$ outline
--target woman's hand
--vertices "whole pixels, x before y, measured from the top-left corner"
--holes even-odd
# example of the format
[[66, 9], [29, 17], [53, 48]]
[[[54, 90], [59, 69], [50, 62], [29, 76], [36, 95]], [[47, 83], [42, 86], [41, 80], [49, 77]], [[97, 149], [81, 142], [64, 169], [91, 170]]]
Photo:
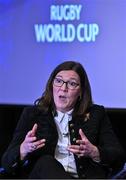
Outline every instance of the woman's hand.
[[37, 139], [35, 135], [37, 130], [37, 126], [38, 128], [37, 124], [34, 124], [33, 129], [28, 132], [24, 140], [20, 146], [20, 159], [23, 160], [28, 154], [29, 153], [30, 153], [44, 146], [45, 144], [45, 139], [42, 139], [37, 141]]
[[79, 133], [81, 137], [81, 140], [78, 140], [76, 141], [77, 145], [69, 145], [68, 150], [73, 153], [80, 157], [84, 156], [92, 158], [94, 161], [100, 162], [100, 156], [98, 148], [91, 143], [84, 134], [82, 130], [83, 129], [79, 129]]

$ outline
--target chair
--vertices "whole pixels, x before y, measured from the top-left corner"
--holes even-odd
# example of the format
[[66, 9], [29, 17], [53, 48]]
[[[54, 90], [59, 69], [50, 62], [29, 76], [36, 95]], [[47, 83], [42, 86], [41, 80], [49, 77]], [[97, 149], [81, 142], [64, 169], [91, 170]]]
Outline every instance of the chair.
[[126, 163], [125, 163], [122, 169], [114, 175], [110, 178], [112, 179], [126, 179]]

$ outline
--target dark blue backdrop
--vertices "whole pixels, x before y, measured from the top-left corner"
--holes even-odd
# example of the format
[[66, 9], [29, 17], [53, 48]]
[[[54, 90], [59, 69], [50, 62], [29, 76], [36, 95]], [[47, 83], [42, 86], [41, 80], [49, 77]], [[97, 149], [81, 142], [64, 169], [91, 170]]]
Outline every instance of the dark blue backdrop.
[[15, 0], [0, 0], [0, 103], [11, 104], [33, 104], [34, 100], [41, 96], [50, 73], [57, 64], [66, 60], [75, 60], [81, 62], [87, 71], [91, 83], [93, 98], [95, 103], [102, 104], [107, 107], [117, 107], [126, 108], [126, 51], [126, 19], [125, 21], [126, 13], [126, 0], [61, 0], [63, 1], [55, 0], [48, 0], [44, 1], [40, 0], [23, 0], [19, 1]]

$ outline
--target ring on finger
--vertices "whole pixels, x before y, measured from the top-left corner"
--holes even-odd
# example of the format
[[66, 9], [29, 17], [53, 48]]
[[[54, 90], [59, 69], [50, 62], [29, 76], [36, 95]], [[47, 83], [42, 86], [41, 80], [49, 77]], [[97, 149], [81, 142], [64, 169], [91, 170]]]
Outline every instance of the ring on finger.
[[38, 147], [34, 144], [33, 144], [30, 146], [34, 149], [36, 149]]

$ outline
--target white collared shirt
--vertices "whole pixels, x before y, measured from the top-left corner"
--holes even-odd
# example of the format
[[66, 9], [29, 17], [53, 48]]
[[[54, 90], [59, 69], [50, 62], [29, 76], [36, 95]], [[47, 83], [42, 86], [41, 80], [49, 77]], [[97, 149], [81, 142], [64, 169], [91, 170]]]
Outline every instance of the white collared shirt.
[[71, 114], [73, 110], [70, 111], [65, 113], [63, 113], [59, 111], [57, 111], [57, 116], [54, 117], [55, 122], [57, 127], [58, 133], [59, 136], [58, 141], [55, 152], [55, 158], [64, 166], [65, 170], [71, 174], [72, 175], [76, 177], [78, 177], [77, 172], [75, 161], [73, 153], [69, 152], [67, 149], [68, 145], [70, 145], [70, 135], [68, 125], [69, 121], [72, 119], [72, 115]]

